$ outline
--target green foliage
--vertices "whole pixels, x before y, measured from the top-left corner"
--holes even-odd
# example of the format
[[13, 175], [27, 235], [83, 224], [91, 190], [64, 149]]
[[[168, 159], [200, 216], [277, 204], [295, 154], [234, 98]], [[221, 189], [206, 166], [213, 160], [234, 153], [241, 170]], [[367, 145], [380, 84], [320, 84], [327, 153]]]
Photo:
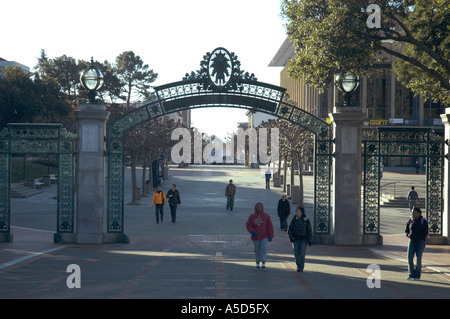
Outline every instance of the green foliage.
[[[316, 1], [300, 0], [283, 0], [281, 7], [282, 14], [286, 22], [288, 36], [292, 40], [296, 54], [289, 62], [289, 75], [294, 78], [302, 78], [320, 90], [324, 90], [333, 80], [334, 74], [350, 72], [368, 75], [368, 69], [372, 66], [381, 51], [398, 57], [395, 69], [399, 81], [416, 93], [420, 93], [426, 98], [430, 97], [435, 101], [439, 100], [445, 104], [450, 105], [449, 93], [450, 87], [450, 47], [449, 10], [450, 0], [429, 0], [425, 1], [403, 0], [320, 0]], [[381, 28], [370, 28], [367, 23], [369, 16], [373, 13], [365, 11], [370, 4], [377, 4], [381, 9]], [[393, 50], [382, 43], [386, 41], [394, 41], [398, 46]]]
[[123, 91], [127, 94], [126, 101], [128, 106], [130, 105], [133, 92], [135, 91], [138, 97], [141, 97], [145, 99], [149, 98], [151, 94], [150, 90], [151, 88], [151, 83], [155, 81], [158, 75], [158, 74], [149, 68], [148, 64], [144, 64], [142, 59], [132, 51], [126, 51], [116, 57], [116, 69], [117, 75], [123, 87]]
[[71, 107], [60, 94], [58, 86], [53, 82], [46, 83], [36, 76], [30, 73], [26, 73], [17, 65], [12, 67], [6, 67], [4, 71], [4, 78], [0, 78], [0, 127], [4, 127], [7, 123], [40, 122], [59, 122], [60, 119], [67, 116], [71, 111]]
[[24, 178], [28, 180], [34, 179], [41, 178], [50, 174], [58, 174], [57, 164], [55, 168], [51, 162], [49, 167], [44, 161], [30, 162], [26, 161], [24, 166], [23, 158], [15, 157], [12, 163], [11, 182], [16, 183], [24, 181]]

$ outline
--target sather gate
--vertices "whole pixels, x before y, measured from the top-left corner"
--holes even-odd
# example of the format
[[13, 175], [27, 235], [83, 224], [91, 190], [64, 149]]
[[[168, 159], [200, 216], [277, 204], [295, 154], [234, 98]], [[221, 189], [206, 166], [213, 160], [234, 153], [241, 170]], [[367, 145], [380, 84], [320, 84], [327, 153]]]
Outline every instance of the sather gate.
[[[103, 105], [93, 103], [80, 105], [76, 115], [78, 122], [78, 136], [68, 133], [60, 124], [10, 124], [0, 132], [0, 241], [10, 241], [10, 179], [12, 154], [57, 154], [59, 163], [57, 229], [54, 242], [100, 243], [125, 242], [129, 240], [125, 233], [124, 216], [124, 153], [125, 133], [136, 126], [161, 116], [186, 109], [210, 107], [236, 107], [269, 114], [299, 125], [314, 134], [314, 239], [316, 243], [355, 244], [381, 243], [379, 233], [379, 161], [382, 156], [422, 156], [427, 158], [427, 212], [431, 233], [437, 241], [446, 242], [450, 225], [448, 219], [450, 189], [445, 181], [450, 181], [450, 170], [448, 166], [448, 148], [450, 137], [450, 108], [443, 117], [446, 128], [445, 138], [427, 129], [380, 129], [363, 138], [361, 125], [363, 117], [361, 109], [356, 107], [337, 107], [331, 115], [333, 126], [297, 107], [284, 88], [257, 81], [254, 75], [241, 70], [237, 56], [223, 48], [218, 48], [206, 54], [200, 64], [200, 70], [189, 74], [181, 81], [157, 87], [149, 100], [143, 102], [135, 110], [112, 122], [107, 122], [109, 114]], [[104, 175], [105, 156], [107, 159], [107, 183]], [[103, 209], [106, 202], [106, 230], [105, 231]], [[361, 184], [365, 189], [361, 195]], [[78, 165], [75, 170], [75, 156]], [[106, 182], [106, 201], [104, 197]]]
[[200, 64], [200, 70], [189, 74], [181, 81], [157, 87], [150, 99], [144, 102], [133, 111], [107, 125], [108, 184], [107, 189], [107, 233], [124, 234], [124, 136], [127, 131], [147, 121], [175, 112], [187, 109], [210, 107], [232, 107], [248, 109], [273, 115], [301, 126], [314, 134], [315, 139], [314, 166], [314, 230], [315, 236], [330, 235], [330, 189], [332, 158], [332, 152], [331, 125], [297, 107], [283, 88], [265, 83], [258, 82], [254, 75], [241, 70], [239, 61], [236, 55], [223, 48], [218, 48], [211, 52], [206, 54]]

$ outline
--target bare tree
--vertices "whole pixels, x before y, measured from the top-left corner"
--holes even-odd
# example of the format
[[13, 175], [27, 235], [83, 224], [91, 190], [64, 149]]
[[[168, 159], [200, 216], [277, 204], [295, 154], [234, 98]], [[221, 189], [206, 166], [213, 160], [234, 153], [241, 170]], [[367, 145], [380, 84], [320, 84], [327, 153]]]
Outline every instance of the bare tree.
[[300, 202], [301, 206], [303, 203], [304, 193], [302, 167], [302, 158], [305, 156], [310, 156], [313, 145], [313, 137], [312, 133], [297, 125], [282, 119], [276, 119], [261, 123], [258, 127], [273, 128], [279, 128], [279, 155], [284, 161], [284, 172], [283, 191], [286, 192], [286, 184], [287, 178], [286, 174], [287, 170], [287, 162], [290, 161], [291, 171], [291, 189], [295, 184], [295, 164], [297, 164], [299, 169]]

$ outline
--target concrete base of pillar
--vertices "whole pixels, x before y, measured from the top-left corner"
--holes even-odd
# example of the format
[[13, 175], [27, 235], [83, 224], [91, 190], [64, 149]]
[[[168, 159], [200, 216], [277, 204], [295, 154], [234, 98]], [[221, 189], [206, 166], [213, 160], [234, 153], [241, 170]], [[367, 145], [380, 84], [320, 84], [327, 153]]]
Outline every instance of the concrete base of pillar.
[[450, 244], [450, 240], [448, 237], [442, 236], [430, 236], [426, 241], [427, 244], [432, 245], [448, 245]]
[[337, 245], [361, 245], [362, 243], [362, 236], [360, 235], [353, 235], [339, 234], [335, 234], [334, 237], [334, 244]]
[[78, 233], [77, 235], [76, 233], [76, 238], [75, 242], [78, 244], [102, 244], [104, 243], [103, 234], [101, 233]]
[[129, 238], [126, 234], [122, 233], [105, 233], [104, 235], [104, 239], [105, 243], [122, 243], [126, 244], [130, 243], [130, 239]]
[[13, 242], [13, 234], [9, 233], [0, 233], [0, 242]]
[[377, 235], [362, 235], [362, 244], [365, 245], [383, 245], [383, 238], [381, 235]]
[[55, 233], [54, 236], [54, 243], [75, 243], [75, 235], [72, 233]]
[[[80, 244], [106, 244], [125, 243], [129, 243], [130, 241], [129, 237], [125, 234], [121, 233], [91, 233], [93, 234], [87, 233], [78, 234], [68, 233], [54, 233], [54, 243]], [[0, 242], [7, 240], [2, 240], [2, 236], [0, 234]], [[12, 233], [10, 236], [12, 242]]]
[[313, 242], [314, 244], [323, 245], [333, 245], [334, 243], [334, 237], [333, 235], [325, 234], [315, 234], [313, 237]]

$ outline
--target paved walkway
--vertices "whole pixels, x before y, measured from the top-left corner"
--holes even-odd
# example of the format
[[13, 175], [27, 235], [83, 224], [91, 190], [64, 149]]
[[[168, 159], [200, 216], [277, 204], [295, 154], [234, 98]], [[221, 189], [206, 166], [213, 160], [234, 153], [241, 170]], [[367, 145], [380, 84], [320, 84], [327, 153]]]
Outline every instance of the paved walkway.
[[[264, 178], [245, 168], [219, 166], [203, 168], [172, 169], [170, 180], [165, 182], [163, 189], [167, 190], [173, 181], [181, 191], [182, 204], [175, 224], [170, 222], [168, 208], [164, 222], [156, 225], [153, 211], [149, 207], [150, 198], [143, 198], [140, 205], [126, 205], [125, 229], [131, 240], [130, 244], [94, 245], [53, 244], [53, 230], [29, 228], [24, 223], [29, 220], [36, 224], [39, 219], [26, 218], [33, 208], [27, 213], [24, 203], [13, 203], [13, 207], [22, 207], [14, 219], [19, 226], [13, 227], [14, 241], [10, 243], [0, 243], [0, 298], [26, 299], [31, 298], [96, 298], [119, 299], [143, 298], [178, 299], [189, 298], [192, 304], [199, 305], [206, 299], [323, 299], [382, 298], [387, 299], [420, 298], [450, 298], [450, 246], [427, 246], [423, 260], [425, 265], [421, 281], [405, 281], [407, 274], [406, 251], [407, 238], [402, 234], [384, 235], [384, 244], [380, 246], [338, 246], [314, 245], [307, 248], [307, 262], [303, 273], [296, 273], [291, 245], [284, 233], [278, 230], [278, 220], [274, 209], [281, 190], [264, 190]], [[275, 238], [268, 246], [267, 271], [254, 271], [253, 247], [244, 224], [256, 201], [262, 201], [275, 226]], [[231, 212], [225, 210], [224, 187], [231, 176], [238, 187], [235, 210]], [[381, 273], [380, 288], [369, 288], [371, 281], [367, 268], [372, 264], [379, 265]], [[76, 275], [66, 271], [72, 263], [80, 267], [80, 288], [68, 288], [68, 282]], [[312, 193], [310, 188], [305, 195], [306, 208], [310, 207]], [[29, 199], [29, 205], [42, 199]], [[42, 220], [43, 226], [50, 223]]]

